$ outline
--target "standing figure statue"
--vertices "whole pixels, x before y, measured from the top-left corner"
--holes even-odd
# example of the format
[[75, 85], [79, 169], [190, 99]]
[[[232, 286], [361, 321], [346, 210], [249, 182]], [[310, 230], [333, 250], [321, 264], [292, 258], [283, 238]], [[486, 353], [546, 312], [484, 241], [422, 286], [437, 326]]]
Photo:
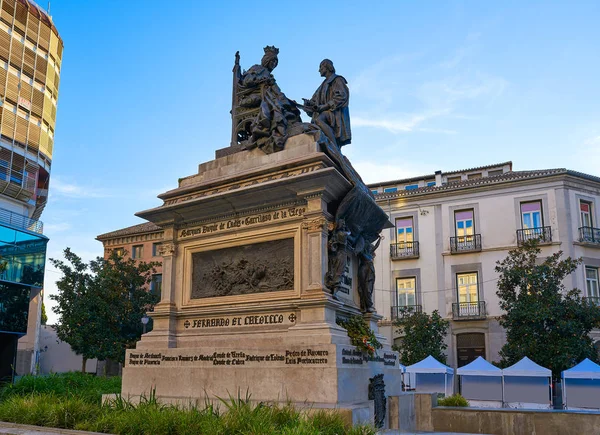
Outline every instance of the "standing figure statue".
[[341, 278], [346, 268], [348, 254], [347, 249], [349, 241], [350, 233], [347, 229], [343, 219], [339, 219], [336, 223], [328, 242], [328, 271], [325, 278], [325, 284], [331, 291], [332, 295], [335, 295], [339, 288], [341, 282]]
[[312, 123], [319, 127], [329, 140], [339, 148], [351, 142], [351, 136], [350, 119], [348, 106], [349, 102], [349, 91], [346, 79], [343, 77], [335, 74], [335, 69], [331, 60], [325, 59], [320, 63], [319, 70], [320, 75], [325, 78], [310, 100], [304, 99], [304, 109], [308, 115], [312, 117]]
[[273, 46], [266, 46], [260, 65], [254, 65], [246, 72], [240, 75], [239, 60], [240, 55], [236, 54], [236, 65], [234, 69], [234, 89], [232, 113], [234, 120], [234, 134], [239, 142], [247, 149], [258, 147], [267, 153], [271, 153], [283, 149], [287, 137], [287, 131], [293, 124], [301, 122], [300, 113], [295, 103], [288, 99], [278, 86], [272, 73], [278, 64], [278, 57], [279, 49]]
[[381, 238], [380, 236], [374, 244], [369, 243], [365, 243], [363, 249], [357, 253], [359, 262], [358, 267], [358, 291], [360, 300], [361, 310], [365, 312], [374, 312], [373, 301], [373, 296], [375, 280], [375, 271], [374, 262], [375, 252], [381, 242]]

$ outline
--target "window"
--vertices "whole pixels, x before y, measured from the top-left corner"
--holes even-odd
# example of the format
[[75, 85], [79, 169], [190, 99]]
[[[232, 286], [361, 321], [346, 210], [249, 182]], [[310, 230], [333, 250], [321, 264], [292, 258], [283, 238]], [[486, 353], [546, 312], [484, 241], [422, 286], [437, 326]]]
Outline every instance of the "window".
[[142, 257], [143, 253], [143, 245], [136, 245], [132, 247], [132, 258], [134, 259], [138, 259]]
[[418, 184], [411, 184], [413, 185], [409, 185], [405, 186], [405, 190], [414, 190], [419, 188]]
[[412, 278], [401, 278], [397, 279], [396, 283], [397, 291], [397, 307], [408, 307], [416, 305], [416, 280], [413, 276]]
[[483, 178], [482, 177], [482, 173], [475, 173], [471, 174], [468, 174], [467, 176], [468, 180], [477, 179]]
[[455, 176], [457, 177], [448, 177], [447, 179], [447, 183], [456, 183], [461, 181], [461, 177], [459, 176]]
[[384, 193], [392, 193], [397, 192], [397, 188], [395, 187], [391, 187], [393, 188], [384, 188]]
[[455, 230], [456, 236], [463, 239], [474, 234], [474, 221], [473, 216], [474, 214], [473, 209], [469, 210], [455, 211], [454, 215], [455, 217]]
[[488, 171], [488, 176], [491, 177], [501, 175], [503, 174], [503, 170], [499, 169], [501, 170], [496, 170]]
[[471, 273], [457, 274], [457, 279], [458, 301], [461, 305], [463, 304], [467, 305], [477, 303], [479, 299], [478, 298], [478, 275], [475, 271], [475, 273]]
[[599, 291], [598, 268], [592, 267], [585, 267], [586, 282], [587, 296], [589, 298], [596, 298], [597, 301], [600, 296]]
[[592, 204], [589, 202], [584, 201], [580, 201], [580, 206], [581, 226], [584, 227], [593, 227], [592, 214]]
[[124, 248], [120, 247], [118, 248], [114, 248], [113, 251], [119, 256], [123, 256], [124, 254]]
[[529, 202], [521, 203], [521, 207], [522, 227], [524, 229], [539, 228], [543, 227], [542, 212], [542, 206], [541, 201], [535, 201], [533, 202]]
[[431, 182], [427, 182], [427, 187], [431, 187], [436, 185], [436, 182], [434, 181], [429, 181]]
[[396, 219], [396, 240], [397, 246], [401, 249], [408, 247], [410, 248], [413, 241], [414, 241], [413, 234], [413, 220], [411, 216], [406, 218], [402, 218]]
[[371, 191], [373, 195], [377, 195], [378, 193], [378, 191], [376, 190], [371, 190]]
[[160, 256], [160, 246], [163, 245], [159, 242], [155, 243], [153, 243], [152, 248], [152, 255], [153, 257]]
[[151, 281], [150, 286], [150, 292], [155, 295], [156, 295], [160, 298], [161, 297], [162, 287], [162, 274], [154, 274]]

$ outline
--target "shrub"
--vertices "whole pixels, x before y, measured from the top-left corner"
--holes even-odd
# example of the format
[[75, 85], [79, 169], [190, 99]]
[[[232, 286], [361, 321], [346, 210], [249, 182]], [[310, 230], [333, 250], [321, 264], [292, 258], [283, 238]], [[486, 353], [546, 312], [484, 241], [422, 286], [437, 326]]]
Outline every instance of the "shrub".
[[352, 345], [356, 346], [357, 348], [371, 356], [375, 354], [376, 350], [382, 348], [382, 345], [375, 336], [374, 332], [372, 331], [367, 323], [361, 315], [351, 316], [348, 320], [342, 319], [338, 319], [336, 323], [346, 329]]
[[448, 397], [442, 398], [437, 401], [438, 406], [461, 407], [468, 407], [469, 403], [462, 395], [458, 394], [453, 395]]

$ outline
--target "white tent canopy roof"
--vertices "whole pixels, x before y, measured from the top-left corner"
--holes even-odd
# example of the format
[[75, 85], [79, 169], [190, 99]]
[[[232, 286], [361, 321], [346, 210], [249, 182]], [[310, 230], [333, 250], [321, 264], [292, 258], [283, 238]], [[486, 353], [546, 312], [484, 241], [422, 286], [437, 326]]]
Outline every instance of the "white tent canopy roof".
[[406, 367], [406, 372], [413, 373], [440, 373], [453, 374], [453, 369], [441, 363], [434, 358], [431, 355], [423, 360], [410, 366]]
[[519, 376], [542, 377], [550, 377], [552, 374], [551, 370], [543, 367], [537, 364], [531, 360], [527, 357], [523, 357], [520, 361], [511, 366], [504, 369], [503, 371], [503, 375], [508, 376]]
[[495, 366], [490, 363], [480, 356], [470, 363], [462, 367], [457, 369], [457, 374], [460, 375], [483, 376], [489, 376], [502, 377], [502, 370]]
[[401, 373], [405, 373], [406, 371], [406, 366], [405, 366], [400, 363], [399, 364], [399, 368], [401, 372]]
[[562, 372], [562, 378], [596, 379], [600, 379], [600, 365], [596, 364], [587, 358], [575, 366], [570, 369], [566, 370]]

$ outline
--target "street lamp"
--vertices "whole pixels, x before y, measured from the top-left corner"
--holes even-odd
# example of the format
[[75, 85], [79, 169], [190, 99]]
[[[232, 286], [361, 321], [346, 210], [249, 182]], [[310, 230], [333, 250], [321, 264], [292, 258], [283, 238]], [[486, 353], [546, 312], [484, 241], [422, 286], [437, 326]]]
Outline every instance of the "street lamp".
[[141, 321], [143, 325], [143, 334], [147, 333], [146, 332], [147, 325], [150, 319], [146, 314], [141, 318]]

